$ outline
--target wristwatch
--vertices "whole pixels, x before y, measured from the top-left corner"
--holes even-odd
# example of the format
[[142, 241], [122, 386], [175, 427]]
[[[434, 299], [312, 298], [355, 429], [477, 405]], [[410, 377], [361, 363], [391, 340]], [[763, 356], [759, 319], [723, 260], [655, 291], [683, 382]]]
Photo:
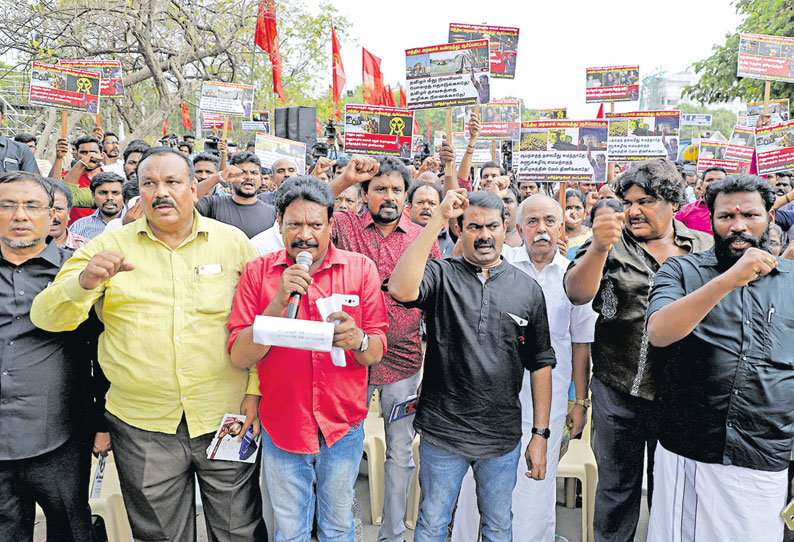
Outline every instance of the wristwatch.
[[365, 352], [369, 347], [370, 342], [370, 338], [366, 332], [362, 330], [363, 336], [362, 342], [360, 347], [356, 350], [360, 352]]
[[551, 433], [549, 428], [540, 429], [534, 427], [530, 430], [532, 434], [541, 436], [546, 439], [549, 439]]
[[591, 405], [591, 399], [589, 398], [585, 398], [583, 399], [577, 399], [574, 401], [574, 405], [576, 405], [584, 407], [585, 409], [589, 409]]

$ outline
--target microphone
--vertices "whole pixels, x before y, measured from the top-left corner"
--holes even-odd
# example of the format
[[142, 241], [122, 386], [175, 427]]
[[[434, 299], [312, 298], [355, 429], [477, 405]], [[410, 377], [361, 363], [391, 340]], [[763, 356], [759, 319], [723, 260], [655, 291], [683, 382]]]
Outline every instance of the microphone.
[[[288, 318], [293, 319], [297, 318], [301, 294], [297, 292], [293, 292], [289, 299], [285, 317]], [[310, 267], [313, 262], [313, 256], [307, 251], [301, 251], [296, 258], [296, 264], [302, 265], [308, 273]]]

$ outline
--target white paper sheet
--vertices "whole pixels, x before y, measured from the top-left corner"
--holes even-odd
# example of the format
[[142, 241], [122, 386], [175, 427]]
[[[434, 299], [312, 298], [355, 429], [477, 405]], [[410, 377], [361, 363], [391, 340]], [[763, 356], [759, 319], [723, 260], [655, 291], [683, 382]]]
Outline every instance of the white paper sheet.
[[253, 341], [258, 344], [327, 352], [331, 351], [333, 338], [334, 324], [316, 321], [265, 316], [260, 315], [255, 318], [253, 329]]

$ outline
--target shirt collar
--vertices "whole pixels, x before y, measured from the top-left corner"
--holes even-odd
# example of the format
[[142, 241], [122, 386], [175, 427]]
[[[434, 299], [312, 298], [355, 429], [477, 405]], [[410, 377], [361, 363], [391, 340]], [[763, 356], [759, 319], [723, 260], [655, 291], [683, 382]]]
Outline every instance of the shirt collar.
[[[329, 246], [324, 259], [322, 263], [316, 272], [332, 267], [334, 265], [342, 265], [346, 262], [339, 250], [335, 247], [333, 243], [329, 241]], [[273, 265], [278, 266], [290, 267], [296, 263], [284, 248], [277, 253], [277, 255]]]
[[[48, 235], [45, 239], [46, 246], [40, 254], [26, 261], [41, 259], [49, 263], [56, 268], [61, 268], [62, 262], [55, 238]], [[0, 260], [7, 261], [7, 260], [0, 255]]]
[[[372, 214], [368, 209], [364, 209], [366, 210], [362, 214], [362, 227], [365, 228], [370, 227], [368, 226], [376, 227]], [[410, 226], [406, 226], [413, 223], [405, 216], [404, 211], [400, 213], [400, 218], [395, 229], [399, 228], [402, 232], [406, 232]]]
[[[679, 246], [686, 246], [691, 247], [693, 246], [693, 242], [696, 236], [684, 223], [676, 219], [673, 219], [674, 243]], [[633, 235], [625, 226], [623, 230], [628, 239], [641, 246], [645, 246], [646, 242], [635, 237]]]
[[[464, 268], [474, 274], [482, 273], [483, 269], [479, 266], [474, 265], [467, 261], [463, 255], [462, 255], [454, 259], [459, 261], [463, 264]], [[493, 277], [497, 276], [506, 269], [508, 265], [505, 259], [500, 255], [500, 261], [498, 265], [489, 269], [489, 277], [493, 278]]]
[[[553, 260], [548, 265], [559, 267], [563, 270], [567, 270], [570, 261], [560, 253], [559, 249], [555, 245], [554, 250], [555, 252]], [[535, 267], [535, 265], [530, 258], [525, 245], [520, 246], [522, 247], [517, 247], [513, 261], [514, 263], [525, 262]]]

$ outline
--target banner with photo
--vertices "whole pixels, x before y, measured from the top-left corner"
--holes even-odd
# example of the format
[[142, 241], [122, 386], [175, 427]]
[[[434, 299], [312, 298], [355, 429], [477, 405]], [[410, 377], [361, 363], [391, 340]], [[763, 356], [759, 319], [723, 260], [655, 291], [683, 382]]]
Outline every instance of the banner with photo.
[[517, 181], [555, 182], [562, 181], [606, 182], [609, 121], [605, 120], [575, 121], [571, 120], [540, 120], [523, 122], [521, 126], [521, 135], [518, 150], [513, 149], [513, 159], [517, 164]]
[[490, 56], [488, 39], [408, 49], [406, 53], [407, 109], [423, 109], [474, 104], [485, 104], [490, 102]]
[[711, 126], [712, 122], [713, 114], [694, 114], [682, 113], [681, 118], [681, 126]]
[[[514, 136], [518, 137], [521, 119], [521, 100], [493, 100], [486, 105], [480, 107], [481, 129], [479, 139], [496, 140], [510, 139]], [[474, 110], [474, 106], [466, 106], [461, 108], [456, 108], [456, 116], [462, 119], [462, 130], [468, 138], [469, 133], [468, 126], [470, 115]]]
[[270, 124], [269, 111], [265, 110], [253, 110], [250, 119], [243, 119], [241, 123], [242, 125], [242, 130], [246, 132], [260, 132], [268, 134], [270, 133]]
[[[789, 99], [778, 99], [768, 102], [768, 113], [770, 117], [771, 124], [778, 124], [790, 121], [789, 108]], [[764, 101], [752, 102], [748, 103], [745, 110], [739, 112], [737, 123], [750, 127], [756, 127], [759, 117], [763, 111]]]
[[552, 108], [550, 109], [539, 109], [540, 120], [567, 119], [567, 108]]
[[119, 60], [66, 60], [60, 59], [59, 64], [60, 66], [76, 68], [93, 71], [100, 74], [101, 78], [100, 89], [100, 96], [103, 98], [124, 98], [125, 94], [121, 64]]
[[[201, 124], [202, 130], [222, 130], [223, 128], [224, 115], [216, 113], [210, 113], [201, 111], [201, 117], [202, 121]], [[231, 130], [231, 119], [228, 119], [227, 127]]]
[[729, 174], [740, 173], [749, 169], [749, 162], [744, 165], [737, 161], [727, 159], [726, 154], [730, 143], [718, 141], [702, 140], [699, 145], [698, 159], [696, 166], [696, 173], [701, 174], [710, 167], [721, 167]]
[[639, 101], [639, 66], [634, 64], [629, 66], [618, 66], [586, 68], [586, 103], [596, 103], [630, 101]]
[[786, 123], [756, 129], [757, 163], [757, 175], [764, 175], [794, 168], [794, 120]]
[[298, 172], [302, 175], [306, 170], [306, 144], [304, 143], [280, 138], [262, 133], [257, 133], [255, 143], [255, 153], [259, 158], [263, 167], [270, 167], [273, 163], [282, 158], [287, 158], [291, 159], [296, 163]]
[[31, 105], [36, 105], [91, 114], [99, 114], [101, 79], [101, 75], [95, 71], [41, 63], [33, 61], [30, 76], [30, 83], [28, 101]]
[[414, 112], [406, 109], [385, 106], [365, 105], [345, 105], [345, 114], [344, 130], [345, 138], [345, 151], [351, 154], [355, 153], [372, 154], [386, 154], [408, 159], [412, 156], [411, 146], [413, 133], [414, 117]]
[[608, 150], [610, 161], [619, 162], [628, 162], [660, 157], [676, 160], [678, 156], [679, 145], [680, 111], [637, 111], [621, 113], [605, 113], [609, 123], [609, 145]]
[[519, 28], [455, 23], [450, 23], [448, 43], [455, 43], [487, 39], [490, 43], [490, 70], [493, 78], [513, 79], [515, 75]]
[[755, 128], [737, 125], [734, 128], [727, 148], [725, 152], [725, 159], [735, 161], [743, 164], [742, 172], [749, 172], [749, 166], [752, 162], [755, 149]]
[[206, 81], [202, 84], [199, 109], [206, 112], [217, 113], [250, 119], [252, 115], [252, 109], [254, 98], [254, 87], [251, 85], [232, 83]]
[[794, 82], [794, 37], [753, 34], [741, 34], [739, 45], [737, 63], [737, 77], [746, 77], [756, 79], [791, 83]]

